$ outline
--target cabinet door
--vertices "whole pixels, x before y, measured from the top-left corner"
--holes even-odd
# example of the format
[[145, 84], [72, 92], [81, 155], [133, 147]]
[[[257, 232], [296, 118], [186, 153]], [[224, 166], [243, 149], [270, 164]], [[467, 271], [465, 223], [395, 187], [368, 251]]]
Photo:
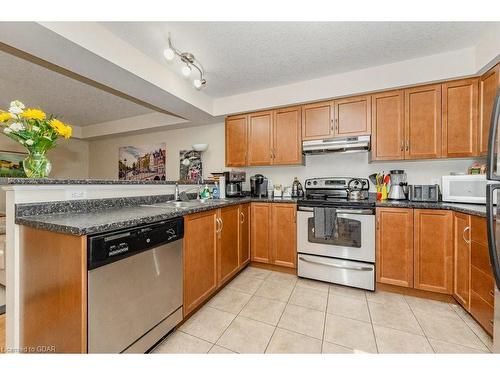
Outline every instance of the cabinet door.
[[376, 213], [377, 226], [376, 227], [376, 276], [377, 282], [406, 287], [413, 287], [413, 209], [389, 208], [377, 208]]
[[423, 209], [414, 209], [414, 287], [418, 289], [447, 294], [452, 294], [453, 290], [453, 212], [445, 210]]
[[333, 132], [332, 101], [309, 104], [302, 106], [302, 140], [314, 140], [333, 137]]
[[251, 224], [251, 260], [254, 261], [266, 263], [270, 263], [270, 257], [271, 239], [270, 235], [271, 215], [271, 207], [270, 203], [251, 203], [251, 212], [250, 216]]
[[225, 163], [227, 167], [240, 166], [245, 166], [247, 163], [247, 115], [242, 115], [240, 116], [232, 116], [226, 118], [225, 131]]
[[500, 81], [500, 64], [499, 63], [480, 77], [479, 86], [479, 133], [479, 155], [486, 155], [488, 150], [488, 141], [492, 110], [496, 94]]
[[470, 216], [465, 214], [455, 212], [454, 215], [453, 229], [454, 233], [454, 280], [453, 295], [458, 302], [468, 311], [470, 307], [470, 276], [471, 261], [470, 238]]
[[219, 210], [219, 214], [218, 243], [218, 249], [217, 253], [218, 263], [217, 271], [218, 275], [218, 287], [230, 278], [238, 271], [239, 263], [239, 233], [240, 221], [239, 206], [236, 205], [223, 208]]
[[335, 126], [334, 135], [339, 137], [348, 136], [367, 135], [371, 134], [371, 96], [360, 96], [357, 97], [335, 100], [334, 105]]
[[386, 92], [372, 95], [372, 160], [397, 160], [404, 159], [404, 91], [399, 90], [397, 91]]
[[184, 298], [184, 317], [191, 312], [208, 298], [217, 287], [217, 243], [216, 224], [217, 212], [211, 211], [185, 216], [185, 229], [183, 262]]
[[297, 209], [295, 204], [275, 203], [271, 205], [272, 209], [271, 218], [272, 216], [272, 254], [271, 258], [273, 264], [287, 267], [296, 268], [297, 260], [296, 231], [296, 215]]
[[248, 117], [248, 165], [252, 166], [255, 165], [270, 165], [272, 161], [272, 139], [273, 117], [273, 111], [265, 111], [249, 114]]
[[297, 164], [301, 164], [303, 159], [302, 154], [302, 138], [301, 133], [302, 129], [301, 124], [302, 120], [301, 115], [301, 107], [291, 107], [276, 110], [274, 113], [273, 142], [273, 155], [272, 164], [278, 165]]
[[240, 268], [247, 264], [250, 260], [250, 219], [250, 204], [244, 204], [239, 207], [240, 222], [239, 243], [239, 266]]
[[478, 96], [478, 79], [467, 79], [458, 81], [449, 82], [442, 85], [442, 157], [468, 157], [477, 155], [477, 118]]
[[417, 87], [405, 90], [405, 133], [406, 137], [405, 154], [405, 159], [418, 159], [441, 158], [441, 85], [431, 85], [427, 86]]

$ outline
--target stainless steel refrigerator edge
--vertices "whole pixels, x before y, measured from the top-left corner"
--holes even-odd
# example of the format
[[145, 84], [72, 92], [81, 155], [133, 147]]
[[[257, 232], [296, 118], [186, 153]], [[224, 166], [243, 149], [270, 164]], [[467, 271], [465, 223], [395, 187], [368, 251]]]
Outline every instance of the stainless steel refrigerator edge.
[[487, 216], [488, 245], [491, 264], [496, 283], [494, 305], [494, 319], [493, 317], [494, 331], [493, 338], [494, 344], [493, 351], [500, 354], [500, 259], [500, 225], [495, 225], [495, 216], [500, 218], [500, 213], [499, 206], [493, 206], [494, 194], [497, 194], [497, 202], [499, 202], [500, 194], [500, 176], [498, 172], [500, 169], [498, 134], [498, 127], [500, 119], [500, 90], [499, 88], [494, 102], [489, 135], [487, 164], [488, 162], [487, 175], [487, 179], [494, 182], [488, 184], [486, 194], [487, 202], [486, 206]]

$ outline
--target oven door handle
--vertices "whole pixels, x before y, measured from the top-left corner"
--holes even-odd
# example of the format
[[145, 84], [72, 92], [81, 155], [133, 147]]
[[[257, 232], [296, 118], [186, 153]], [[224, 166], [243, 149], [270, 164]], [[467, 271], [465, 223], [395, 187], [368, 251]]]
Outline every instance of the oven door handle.
[[310, 263], [314, 264], [323, 265], [335, 268], [350, 270], [363, 271], [373, 271], [373, 267], [362, 267], [342, 266], [338, 265], [324, 262], [310, 260], [299, 256], [299, 260]]
[[[367, 215], [373, 215], [374, 213], [373, 209], [336, 209], [336, 213], [339, 214], [348, 214]], [[298, 207], [298, 211], [310, 212], [314, 212], [314, 208], [312, 207]]]

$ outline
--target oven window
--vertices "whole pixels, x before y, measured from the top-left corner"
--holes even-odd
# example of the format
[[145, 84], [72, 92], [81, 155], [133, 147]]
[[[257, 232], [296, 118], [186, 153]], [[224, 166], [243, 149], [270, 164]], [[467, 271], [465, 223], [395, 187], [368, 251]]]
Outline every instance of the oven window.
[[316, 238], [314, 234], [314, 218], [308, 218], [308, 241], [311, 243], [330, 244], [332, 245], [352, 247], [357, 248], [361, 247], [361, 221], [341, 217], [337, 217], [337, 227], [334, 231], [337, 235], [329, 239]]

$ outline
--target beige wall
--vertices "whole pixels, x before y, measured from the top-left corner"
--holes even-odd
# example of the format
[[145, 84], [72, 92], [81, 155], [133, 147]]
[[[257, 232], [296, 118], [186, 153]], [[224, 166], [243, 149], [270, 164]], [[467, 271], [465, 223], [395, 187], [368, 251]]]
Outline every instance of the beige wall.
[[179, 179], [179, 154], [180, 150], [192, 149], [191, 144], [202, 143], [208, 143], [210, 148], [202, 155], [204, 177], [210, 176], [210, 172], [220, 171], [224, 166], [224, 123], [211, 125], [203, 126], [132, 135], [124, 136], [115, 136], [103, 139], [90, 141], [89, 158], [89, 178], [97, 178], [114, 179], [118, 178], [118, 155], [119, 147], [124, 146], [136, 146], [159, 143], [166, 143], [167, 155], [167, 180], [175, 180]]
[[[464, 171], [472, 164], [472, 159], [446, 160], [369, 163], [369, 153], [341, 153], [312, 156], [307, 156], [305, 166], [279, 166], [243, 168], [247, 173], [247, 177], [257, 173], [261, 173], [267, 176], [273, 183], [287, 185], [291, 184], [293, 177], [297, 176], [302, 181], [307, 178], [325, 176], [352, 176], [365, 177], [374, 172], [383, 171], [387, 172], [392, 169], [403, 169], [407, 172], [409, 183], [414, 184], [426, 184], [439, 183], [442, 175], [446, 175], [453, 171]], [[179, 178], [179, 149], [189, 149], [193, 143], [209, 143], [208, 151], [203, 155], [204, 177], [209, 176], [210, 172], [225, 170], [224, 163], [224, 123], [218, 124], [129, 136], [117, 137], [90, 142], [90, 153], [89, 174], [91, 178], [117, 178], [118, 170], [118, 150], [119, 146], [148, 144], [154, 142], [165, 142], [167, 146], [167, 180], [175, 180]], [[249, 190], [248, 181], [244, 187]]]

